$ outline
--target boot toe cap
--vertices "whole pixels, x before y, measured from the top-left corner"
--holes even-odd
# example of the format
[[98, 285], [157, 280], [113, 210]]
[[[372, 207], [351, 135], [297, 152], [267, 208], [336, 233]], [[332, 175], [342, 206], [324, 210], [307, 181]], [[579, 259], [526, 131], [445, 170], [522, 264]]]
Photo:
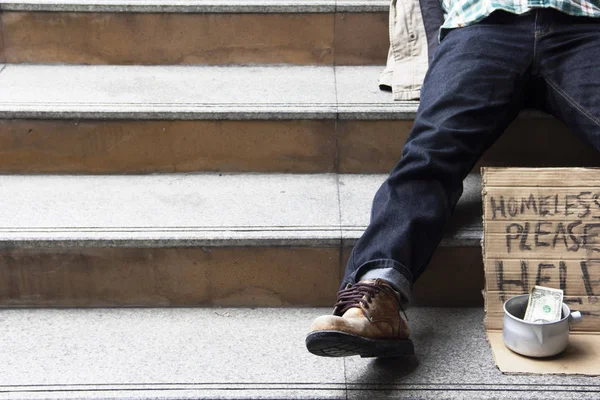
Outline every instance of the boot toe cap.
[[342, 318], [336, 316], [330, 315], [324, 315], [315, 319], [312, 324], [311, 328], [311, 332], [327, 330], [339, 330], [340, 326], [340, 323], [343, 323]]

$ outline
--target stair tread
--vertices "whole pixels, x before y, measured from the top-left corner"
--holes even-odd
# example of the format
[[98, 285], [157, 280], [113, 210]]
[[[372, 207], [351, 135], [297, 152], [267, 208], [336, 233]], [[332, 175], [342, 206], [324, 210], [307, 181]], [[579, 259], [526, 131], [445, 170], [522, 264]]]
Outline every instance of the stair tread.
[[[379, 90], [378, 78], [384, 66], [291, 66], [275, 65], [253, 66], [99, 66], [7, 64], [0, 73], [0, 118], [65, 119], [212, 119], [258, 120], [289, 119], [356, 119], [367, 120], [390, 119], [415, 119], [418, 101], [394, 102], [390, 93]], [[538, 117], [542, 114], [529, 111], [526, 115]]]
[[[303, 245], [333, 247], [345, 240], [350, 244], [360, 236], [368, 223], [371, 203], [375, 192], [386, 175], [288, 174], [232, 174], [205, 173], [199, 174], [127, 175], [116, 176], [86, 175], [0, 175], [0, 202], [4, 205], [0, 210], [0, 246], [9, 247], [67, 246], [122, 247], [222, 246]], [[480, 180], [479, 174], [472, 174], [466, 179], [465, 190], [443, 243], [449, 246], [478, 246], [482, 234]]]
[[504, 375], [496, 368], [483, 329], [483, 308], [412, 308], [408, 312], [418, 363], [413, 359], [385, 360], [326, 358], [316, 357], [306, 351], [303, 341], [314, 317], [331, 311], [320, 308], [250, 309], [228, 308], [176, 308], [170, 309], [19, 309], [0, 311], [0, 344], [3, 350], [3, 361], [0, 365], [0, 399], [31, 398], [59, 399], [70, 398], [176, 399], [189, 398], [337, 398], [389, 398], [391, 394], [422, 398], [590, 398], [592, 392], [600, 392], [597, 378], [580, 376]]
[[75, 12], [186, 12], [194, 13], [203, 12], [221, 13], [260, 12], [264, 13], [275, 12], [332, 12], [336, 11], [349, 12], [387, 12], [389, 8], [389, 2], [385, 0], [95, 0], [91, 2], [87, 0], [32, 0], [10, 1], [6, 0], [0, 6], [0, 10], [21, 11], [52, 11]]

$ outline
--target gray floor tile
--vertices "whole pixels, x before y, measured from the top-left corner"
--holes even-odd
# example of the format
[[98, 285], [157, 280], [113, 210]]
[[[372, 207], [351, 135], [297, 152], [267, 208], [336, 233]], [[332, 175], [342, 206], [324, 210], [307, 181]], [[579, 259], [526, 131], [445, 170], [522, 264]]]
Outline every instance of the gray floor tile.
[[304, 387], [293, 387], [293, 385], [285, 385], [289, 388], [280, 387], [274, 388], [268, 385], [247, 387], [239, 386], [233, 388], [227, 385], [216, 387], [207, 387], [185, 388], [184, 384], [178, 387], [173, 387], [161, 389], [144, 388], [136, 387], [83, 389], [79, 388], [66, 388], [62, 389], [52, 388], [46, 388], [15, 390], [5, 393], [0, 392], [0, 400], [192, 400], [207, 399], [246, 400], [263, 399], [267, 400], [292, 399], [321, 400], [319, 399], [346, 400], [346, 389], [330, 389], [312, 386], [308, 385]]
[[0, 310], [0, 346], [3, 350], [3, 361], [0, 365], [0, 399], [118, 398], [123, 399], [260, 398], [347, 398], [351, 399], [424, 398], [472, 399], [476, 398], [523, 399], [544, 399], [597, 398], [600, 394], [599, 378], [575, 376], [502, 375], [495, 366], [483, 332], [482, 309], [449, 309], [415, 308], [408, 311], [417, 356], [393, 360], [376, 360], [351, 357], [344, 359], [314, 357], [305, 350], [304, 339], [313, 318], [330, 309], [214, 309]]
[[[339, 175], [340, 193], [340, 208], [341, 221], [343, 229], [342, 234], [344, 239], [355, 240], [361, 236], [368, 224], [374, 195], [388, 175]], [[480, 174], [469, 174], [464, 183], [464, 192], [454, 212], [453, 218], [448, 225], [443, 245], [479, 245], [482, 233], [481, 210], [481, 193]]]
[[359, 11], [364, 12], [389, 12], [389, 2], [384, 1], [380, 0], [336, 0], [336, 10], [339, 12], [355, 12]]
[[[242, 12], [259, 12], [263, 13], [276, 12], [334, 12], [336, 0], [303, 0], [299, 1], [279, 0], [247, 0], [243, 2], [231, 0], [96, 0], [92, 2], [88, 0], [22, 0], [20, 1], [6, 1], [0, 8], [7, 10], [86, 12], [188, 12], [192, 13], [207, 12], [219, 12], [223, 13]], [[360, 0], [351, 9], [363, 9], [374, 1]]]
[[341, 218], [342, 232], [344, 239], [358, 239], [365, 229], [369, 221], [371, 208], [374, 196], [376, 192], [388, 175], [339, 175], [340, 217]]
[[0, 111], [7, 117], [11, 112], [22, 117], [40, 115], [51, 117], [81, 116], [113, 118], [164, 118], [168, 116], [187, 118], [192, 114], [199, 118], [257, 118], [286, 119], [292, 115], [298, 118], [335, 118], [336, 104], [333, 67], [315, 66], [232, 66], [224, 67], [202, 66], [82, 66], [8, 65], [0, 77]]
[[13, 1], [5, 0], [0, 9], [9, 10], [88, 12], [218, 12], [222, 13], [245, 12], [259, 12], [263, 13], [276, 12], [284, 13], [299, 12], [350, 12], [387, 12], [389, 8], [389, 2], [384, 0], [250, 0], [241, 1], [237, 0], [96, 0], [92, 2], [85, 0], [29, 0]]
[[313, 318], [330, 310], [310, 309], [98, 309], [75, 310], [0, 310], [0, 347], [4, 356], [0, 368], [0, 392], [10, 385], [104, 385], [115, 386], [129, 384], [138, 387], [157, 385], [214, 384], [215, 388], [245, 384], [268, 388], [269, 384], [280, 384], [275, 389], [302, 390], [306, 387], [340, 390], [339, 384], [344, 384], [343, 359], [318, 358], [306, 351], [304, 340]]
[[339, 240], [339, 212], [336, 176], [331, 174], [302, 175], [274, 174], [172, 174], [165, 175], [121, 176], [0, 176], [0, 184], [3, 188], [0, 199], [3, 206], [0, 210], [0, 236], [7, 240], [31, 239], [42, 240], [125, 240], [142, 242], [151, 239], [167, 241], [162, 245], [177, 245], [177, 240], [194, 239], [216, 242], [220, 240], [245, 240], [246, 245], [255, 240], [263, 244], [280, 240]]
[[374, 360], [355, 358], [349, 358], [345, 360], [350, 399], [410, 398], [589, 398], [591, 392], [596, 397], [600, 396], [600, 380], [596, 377], [544, 375], [504, 375], [495, 367], [490, 348], [485, 338], [482, 309], [456, 309], [414, 308], [408, 312], [417, 357], [397, 360]]
[[339, 104], [386, 104], [390, 106], [399, 103], [394, 101], [391, 93], [380, 89], [378, 85], [379, 74], [384, 70], [384, 66], [337, 66], [335, 69], [338, 98]]
[[379, 74], [383, 71], [383, 66], [340, 66], [335, 68], [339, 118], [344, 119], [390, 119], [394, 118], [405, 119], [414, 119], [419, 101], [407, 102], [394, 101], [391, 93], [380, 89], [378, 85]]

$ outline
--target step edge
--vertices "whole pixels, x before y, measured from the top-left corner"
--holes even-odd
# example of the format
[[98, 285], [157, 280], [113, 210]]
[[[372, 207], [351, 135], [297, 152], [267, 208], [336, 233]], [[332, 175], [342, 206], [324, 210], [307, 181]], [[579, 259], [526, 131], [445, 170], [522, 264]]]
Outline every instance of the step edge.
[[[347, 220], [326, 222], [318, 221], [293, 225], [284, 223], [271, 224], [249, 223], [241, 225], [177, 225], [160, 225], [161, 221], [153, 224], [133, 226], [111, 224], [95, 226], [27, 226], [11, 225], [10, 221], [6, 221], [0, 229], [0, 249], [50, 247], [56, 248], [65, 247], [185, 247], [284, 246], [333, 247], [352, 245], [360, 238], [367, 226], [364, 220]], [[444, 234], [442, 247], [479, 246], [483, 232], [481, 217], [469, 222], [450, 225]], [[480, 207], [480, 174], [473, 172], [466, 178], [465, 192], [459, 201], [457, 209]], [[69, 175], [68, 179], [84, 179], [89, 186], [89, 180], [102, 179], [103, 175]], [[376, 183], [384, 180], [385, 174], [369, 174], [363, 176]], [[267, 174], [240, 174], [251, 180], [253, 175], [260, 179], [271, 176], [284, 176], [285, 174]], [[351, 208], [351, 203], [341, 202], [334, 208], [343, 215], [343, 209]], [[314, 179], [313, 175], [295, 176], [300, 183], [308, 179]], [[353, 174], [334, 174], [338, 177], [335, 184], [346, 175], [357, 177]], [[10, 175], [10, 180], [20, 182], [19, 175]], [[174, 179], [188, 174], [176, 174], [168, 174]], [[213, 172], [198, 175], [213, 176]], [[30, 175], [22, 175], [27, 179]]]
[[[260, 107], [254, 106], [245, 107], [221, 105], [208, 105], [191, 110], [189, 106], [177, 110], [172, 107], [153, 106], [143, 109], [124, 111], [122, 105], [116, 105], [95, 111], [85, 110], [77, 110], [75, 106], [71, 110], [43, 109], [34, 105], [28, 107], [23, 105], [18, 109], [0, 104], [0, 119], [65, 120], [81, 119], [94, 120], [217, 120], [221, 121], [228, 120], [236, 121], [253, 120], [340, 120], [355, 121], [402, 120], [413, 120], [417, 117], [418, 101], [412, 105], [393, 105], [383, 104], [379, 106], [363, 107], [359, 106], [339, 105], [337, 109], [332, 104], [298, 106], [292, 111], [289, 107], [271, 106]], [[518, 115], [519, 120], [527, 119], [531, 120], [548, 119], [554, 119], [551, 115], [535, 110], [524, 110]]]
[[335, 12], [350, 13], [376, 13], [389, 12], [389, 2], [380, 0], [303, 0], [299, 1], [287, 0], [258, 0], [240, 1], [230, 0], [221, 2], [212, 0], [200, 1], [180, 1], [175, 4], [167, 2], [163, 4], [149, 3], [142, 1], [128, 1], [124, 0], [119, 3], [99, 0], [92, 3], [81, 1], [57, 1], [7, 2], [0, 4], [0, 11], [35, 12], [72, 12], [149, 13], [331, 13]]
[[[329, 231], [317, 236], [304, 235], [302, 231], [297, 231], [283, 237], [276, 237], [272, 235], [255, 235], [227, 237], [211, 237], [207, 235], [196, 237], [190, 234], [179, 237], [153, 237], [128, 235], [128, 237], [118, 237], [103, 235], [101, 231], [96, 237], [88, 236], [83, 238], [75, 232], [71, 232], [74, 237], [70, 237], [63, 232], [59, 232], [55, 235], [36, 236], [30, 232], [21, 232], [21, 236], [11, 235], [0, 235], [0, 249], [63, 248], [172, 248], [195, 247], [311, 247], [315, 248], [350, 247], [354, 245], [364, 230], [344, 231]], [[440, 246], [445, 247], [480, 247], [483, 231], [466, 230], [455, 234], [446, 234], [442, 240]], [[312, 233], [315, 231], [306, 231]]]

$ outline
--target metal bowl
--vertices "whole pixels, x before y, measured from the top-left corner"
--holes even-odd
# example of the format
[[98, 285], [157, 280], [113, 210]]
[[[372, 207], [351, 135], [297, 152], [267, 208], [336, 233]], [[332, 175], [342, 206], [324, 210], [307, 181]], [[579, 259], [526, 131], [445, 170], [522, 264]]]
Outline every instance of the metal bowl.
[[562, 318], [558, 321], [551, 323], [531, 323], [523, 320], [528, 303], [529, 297], [529, 293], [511, 298], [504, 303], [503, 334], [503, 340], [506, 346], [513, 351], [522, 355], [533, 357], [547, 357], [559, 354], [567, 348], [570, 328], [571, 325], [581, 322], [582, 318], [580, 311], [572, 311], [566, 304], [562, 303]]

